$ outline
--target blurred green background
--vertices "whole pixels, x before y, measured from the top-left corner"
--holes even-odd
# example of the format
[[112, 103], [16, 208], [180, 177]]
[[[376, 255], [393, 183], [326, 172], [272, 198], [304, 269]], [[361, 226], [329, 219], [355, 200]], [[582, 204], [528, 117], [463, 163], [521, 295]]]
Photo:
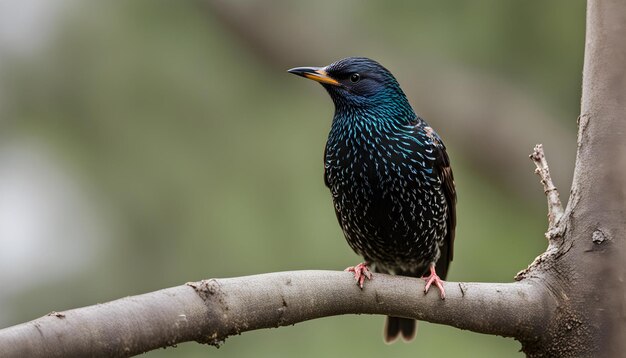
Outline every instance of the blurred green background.
[[[285, 73], [288, 67], [325, 64], [352, 54], [376, 58], [396, 75], [415, 108], [445, 139], [455, 172], [459, 198], [456, 251], [449, 278], [456, 281], [509, 281], [545, 248], [545, 199], [527, 155], [535, 144], [543, 141], [557, 185], [566, 200], [572, 173], [584, 42], [584, 1], [370, 1], [118, 1], [96, 2], [29, 0], [0, 0], [0, 327], [10, 326], [48, 313], [107, 301], [201, 279], [300, 269], [341, 269], [360, 261], [343, 240], [322, 175], [322, 153], [333, 112], [332, 103], [320, 86]], [[387, 346], [382, 343], [382, 316], [346, 316], [321, 319], [285, 328], [252, 332], [230, 338], [221, 349], [190, 343], [146, 354], [151, 357], [302, 357], [353, 356], [505, 357], [520, 356], [518, 342], [421, 322], [415, 343]]]

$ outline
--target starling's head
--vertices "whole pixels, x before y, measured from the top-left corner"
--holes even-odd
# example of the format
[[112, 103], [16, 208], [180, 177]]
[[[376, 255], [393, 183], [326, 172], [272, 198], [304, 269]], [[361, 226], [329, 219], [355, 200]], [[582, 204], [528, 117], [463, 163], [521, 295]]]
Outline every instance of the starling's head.
[[405, 108], [412, 113], [407, 99], [393, 75], [385, 68], [376, 61], [362, 57], [349, 57], [333, 63], [325, 67], [301, 67], [290, 69], [288, 72], [314, 80], [321, 83], [329, 93], [338, 109], [347, 107], [374, 108], [386, 107]]

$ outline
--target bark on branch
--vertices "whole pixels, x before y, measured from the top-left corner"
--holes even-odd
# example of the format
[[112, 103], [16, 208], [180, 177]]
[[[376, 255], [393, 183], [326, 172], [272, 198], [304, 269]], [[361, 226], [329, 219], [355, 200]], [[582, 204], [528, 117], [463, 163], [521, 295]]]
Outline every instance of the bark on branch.
[[205, 280], [93, 306], [53, 313], [30, 322], [0, 330], [0, 357], [100, 356], [130, 356], [154, 349], [188, 341], [219, 345], [229, 336], [251, 330], [289, 325], [316, 318], [346, 314], [378, 314], [412, 318], [456, 327], [482, 333], [513, 337], [529, 338], [537, 330], [552, 307], [542, 287], [529, 280], [522, 283], [465, 283], [445, 282], [446, 300], [442, 301], [437, 294], [423, 295], [424, 280], [378, 274], [361, 290], [355, 284], [351, 273], [331, 271], [292, 271], [234, 278]]

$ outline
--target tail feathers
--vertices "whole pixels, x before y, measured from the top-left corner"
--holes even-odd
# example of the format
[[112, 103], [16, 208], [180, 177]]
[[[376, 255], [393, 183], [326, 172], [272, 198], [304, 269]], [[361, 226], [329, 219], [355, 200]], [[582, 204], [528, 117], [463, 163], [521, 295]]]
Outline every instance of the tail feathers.
[[417, 321], [413, 319], [402, 318], [398, 317], [387, 316], [384, 332], [384, 339], [385, 343], [390, 344], [394, 342], [401, 336], [406, 342], [410, 341], [414, 339], [417, 331]]

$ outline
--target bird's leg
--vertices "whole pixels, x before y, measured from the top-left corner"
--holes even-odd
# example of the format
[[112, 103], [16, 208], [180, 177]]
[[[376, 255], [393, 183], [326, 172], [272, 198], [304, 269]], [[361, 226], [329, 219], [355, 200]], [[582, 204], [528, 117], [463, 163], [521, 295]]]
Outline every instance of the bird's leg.
[[351, 266], [345, 269], [344, 271], [348, 272], [352, 272], [354, 273], [354, 277], [357, 282], [357, 283], [362, 290], [363, 285], [366, 278], [370, 280], [372, 276], [371, 272], [367, 266], [370, 263], [366, 262], [362, 262], [355, 266]]
[[436, 273], [435, 266], [436, 265], [432, 264], [430, 266], [430, 273], [428, 276], [424, 276], [422, 277], [426, 282], [426, 284], [424, 290], [425, 294], [427, 293], [431, 285], [433, 284], [438, 288], [440, 292], [440, 296], [442, 300], [445, 299], [445, 291], [443, 286], [443, 282], [440, 278]]

